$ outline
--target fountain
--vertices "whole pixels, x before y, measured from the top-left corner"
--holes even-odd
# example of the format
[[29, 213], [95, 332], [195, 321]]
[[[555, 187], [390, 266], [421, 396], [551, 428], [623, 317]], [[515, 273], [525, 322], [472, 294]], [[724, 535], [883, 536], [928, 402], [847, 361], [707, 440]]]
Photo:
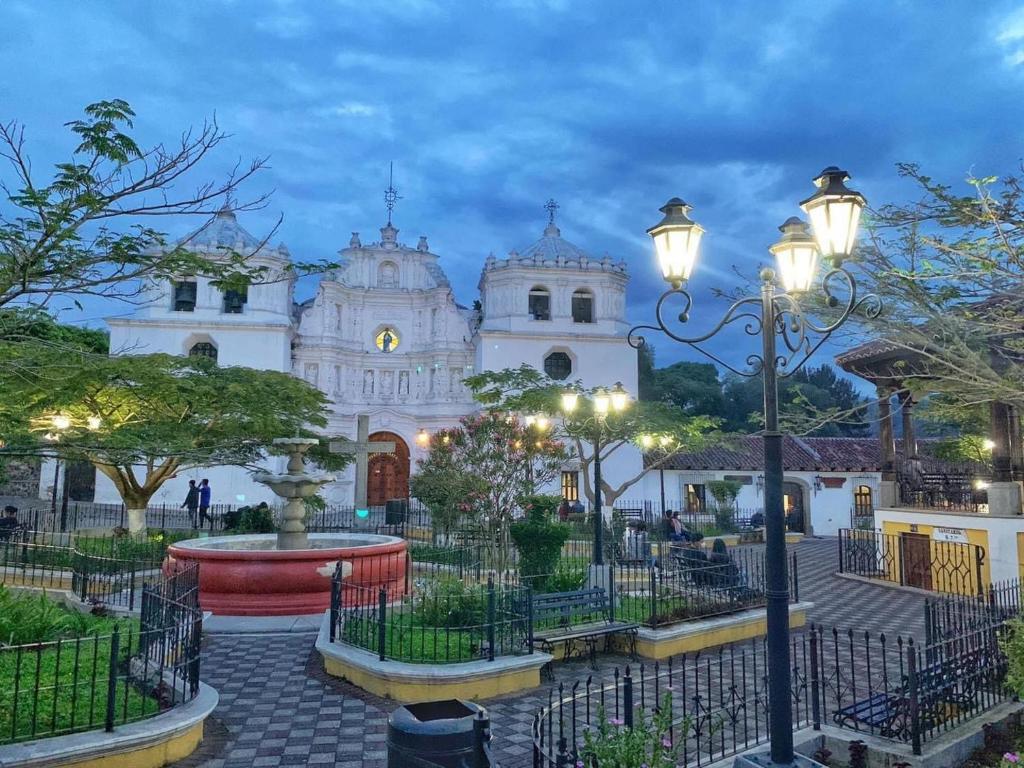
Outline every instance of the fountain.
[[199, 562], [200, 602], [204, 610], [221, 615], [299, 615], [323, 612], [330, 606], [331, 580], [340, 562], [345, 581], [344, 601], [350, 604], [360, 602], [375, 603], [383, 586], [392, 598], [404, 594], [406, 569], [406, 542], [398, 537], [366, 533], [308, 534], [304, 526], [305, 499], [315, 495], [322, 485], [335, 481], [334, 474], [306, 471], [304, 455], [318, 442], [316, 438], [275, 438], [274, 445], [288, 453], [287, 473], [259, 472], [253, 477], [286, 500], [279, 533], [232, 535], [182, 541], [169, 547], [165, 569], [172, 571], [188, 562]]

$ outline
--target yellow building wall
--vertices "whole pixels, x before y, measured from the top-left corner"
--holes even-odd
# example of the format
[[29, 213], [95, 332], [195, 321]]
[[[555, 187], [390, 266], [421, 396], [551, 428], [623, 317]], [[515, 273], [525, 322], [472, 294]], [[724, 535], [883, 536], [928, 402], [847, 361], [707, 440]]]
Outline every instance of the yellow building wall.
[[[963, 571], [952, 578], [945, 572], [940, 563], [936, 563], [938, 546], [944, 542], [936, 542], [932, 536], [935, 527], [944, 527], [920, 523], [883, 521], [883, 534], [894, 537], [888, 577], [891, 581], [899, 582], [902, 565], [900, 561], [901, 552], [898, 542], [901, 533], [912, 533], [927, 535], [930, 539], [933, 566], [931, 576], [933, 590], [968, 595], [976, 595], [982, 587], [988, 587], [991, 583], [991, 570], [988, 556], [989, 548], [988, 530], [984, 529], [963, 528], [967, 536], [968, 543], [981, 547], [986, 556], [983, 560], [981, 572], [982, 584], [978, 584], [976, 567], [965, 558]], [[1021, 546], [1021, 534], [1018, 534], [1018, 547]]]
[[1020, 579], [1024, 582], [1024, 532], [1017, 532], [1017, 546], [1018, 568], [1018, 574]]

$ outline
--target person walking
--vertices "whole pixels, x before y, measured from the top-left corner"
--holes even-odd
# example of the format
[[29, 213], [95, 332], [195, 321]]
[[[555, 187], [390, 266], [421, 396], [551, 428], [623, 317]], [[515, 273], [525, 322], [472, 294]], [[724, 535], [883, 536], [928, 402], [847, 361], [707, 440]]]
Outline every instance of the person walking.
[[208, 479], [204, 478], [200, 482], [198, 490], [199, 494], [199, 506], [198, 510], [199, 522], [199, 528], [203, 527], [204, 520], [209, 520], [211, 532], [213, 529], [213, 518], [209, 511], [211, 504], [212, 489], [210, 487]]
[[557, 515], [560, 522], [568, 522], [570, 511], [570, 504], [568, 498], [563, 498], [557, 510]]
[[181, 508], [187, 508], [192, 529], [197, 529], [197, 512], [199, 505], [199, 498], [200, 494], [197, 486], [195, 480], [189, 480], [189, 485], [186, 497]]

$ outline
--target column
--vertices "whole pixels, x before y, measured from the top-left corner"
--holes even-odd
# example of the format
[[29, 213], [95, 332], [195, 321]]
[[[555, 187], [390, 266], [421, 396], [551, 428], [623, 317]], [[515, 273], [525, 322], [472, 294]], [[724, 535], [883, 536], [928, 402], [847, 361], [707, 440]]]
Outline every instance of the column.
[[888, 384], [877, 386], [880, 431], [880, 453], [882, 477], [880, 491], [879, 508], [893, 508], [898, 506], [899, 500], [895, 462], [895, 449], [891, 408], [890, 404], [892, 391]]
[[900, 468], [905, 478], [916, 486], [920, 483], [921, 477], [920, 465], [918, 453], [918, 445], [912, 416], [912, 412], [915, 402], [909, 390], [903, 390], [898, 393], [901, 415], [903, 460]]
[[1014, 479], [1012, 471], [1012, 451], [1015, 442], [1012, 438], [1013, 416], [1009, 405], [999, 402], [991, 402], [990, 407], [990, 436], [993, 443], [992, 455], [993, 479], [988, 489], [989, 513], [993, 515], [1021, 515], [1022, 490], [1020, 482]]

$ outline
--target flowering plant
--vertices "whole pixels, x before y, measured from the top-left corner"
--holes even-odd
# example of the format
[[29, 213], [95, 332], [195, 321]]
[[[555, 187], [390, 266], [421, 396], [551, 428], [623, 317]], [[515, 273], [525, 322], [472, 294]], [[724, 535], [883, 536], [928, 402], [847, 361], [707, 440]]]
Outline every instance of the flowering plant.
[[[673, 744], [672, 703], [671, 694], [667, 692], [662, 699], [659, 707], [649, 718], [641, 711], [633, 727], [626, 727], [621, 719], [607, 717], [603, 707], [599, 708], [597, 729], [584, 731], [584, 743], [576, 768], [675, 768], [678, 763], [679, 747]], [[689, 730], [684, 722], [675, 726], [676, 733], [684, 734]]]
[[1006, 752], [1003, 756], [1000, 762], [1000, 768], [1016, 768], [1022, 759], [1017, 752]]

